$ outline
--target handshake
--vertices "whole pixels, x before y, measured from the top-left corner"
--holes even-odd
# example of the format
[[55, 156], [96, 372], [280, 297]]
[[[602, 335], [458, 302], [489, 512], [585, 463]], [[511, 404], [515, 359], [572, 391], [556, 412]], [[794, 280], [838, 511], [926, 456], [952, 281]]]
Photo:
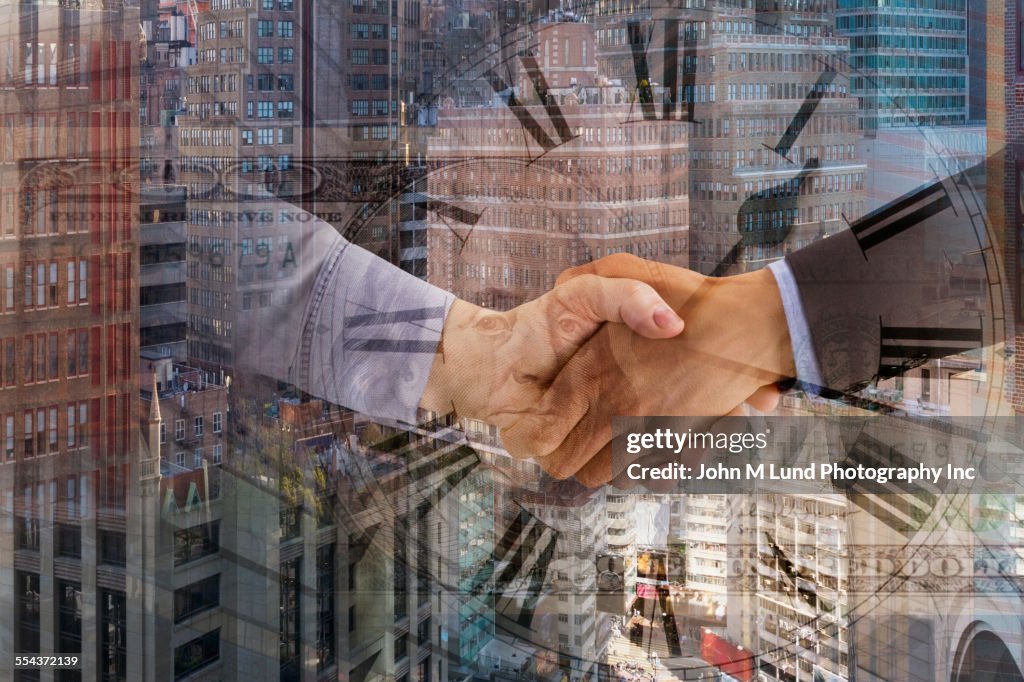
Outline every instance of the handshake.
[[425, 409], [481, 420], [499, 427], [504, 446], [513, 457], [535, 459], [547, 473], [557, 478], [574, 477], [591, 487], [613, 480], [620, 472], [614, 471], [611, 448], [613, 416], [685, 416], [717, 418], [738, 412], [745, 403], [763, 412], [774, 408], [780, 398], [776, 383], [797, 375], [783, 302], [772, 271], [764, 270], [732, 277], [710, 278], [685, 269], [618, 254], [564, 272], [551, 292], [505, 313], [483, 309], [459, 300], [452, 305], [420, 404]]

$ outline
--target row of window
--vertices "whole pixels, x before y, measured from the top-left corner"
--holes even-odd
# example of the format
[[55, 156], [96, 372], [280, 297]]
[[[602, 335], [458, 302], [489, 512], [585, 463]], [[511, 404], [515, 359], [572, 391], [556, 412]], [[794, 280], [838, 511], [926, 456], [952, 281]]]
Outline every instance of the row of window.
[[[350, 50], [350, 63], [354, 65], [367, 65], [372, 63], [374, 65], [388, 65], [388, 50], [381, 48], [368, 49], [366, 48], [354, 48]], [[398, 49], [391, 49], [391, 63], [393, 65], [398, 65]]]
[[198, 51], [198, 61], [201, 63], [217, 63], [226, 64], [230, 63], [243, 65], [247, 63], [247, 57], [246, 48], [242, 47], [235, 47], [231, 48], [222, 48], [218, 49], [214, 48], [205, 49]]
[[278, 20], [276, 23], [276, 35], [275, 32], [275, 22], [267, 19], [259, 19], [256, 26], [257, 32], [257, 36], [262, 38], [278, 36], [276, 37], [290, 38], [294, 37], [294, 22], [290, 20]]
[[273, 74], [271, 73], [262, 73], [254, 75], [247, 75], [246, 79], [248, 92], [252, 92], [254, 89], [263, 92], [276, 90], [286, 92], [294, 91], [294, 75], [290, 73]]
[[[197, 438], [204, 436], [206, 421], [204, 415], [195, 415], [192, 420], [192, 435]], [[177, 442], [184, 441], [186, 434], [186, 419], [176, 419], [174, 423], [174, 440]], [[212, 412], [212, 433], [217, 434], [222, 433], [223, 427], [223, 415], [221, 411]], [[160, 440], [161, 444], [166, 443], [166, 425], [161, 422]]]
[[[177, 466], [184, 467], [190, 467], [194, 469], [198, 469], [202, 468], [205, 454], [203, 448], [196, 448], [192, 454], [191, 464], [188, 462], [187, 453], [183, 451], [174, 452], [174, 462]], [[210, 460], [210, 465], [218, 465], [222, 464], [223, 458], [223, 446], [218, 444], [211, 447]]]
[[[238, 9], [242, 8], [247, 9], [252, 8], [252, 0], [212, 0], [211, 9], [215, 10]], [[294, 9], [294, 0], [259, 0], [260, 7], [264, 10], [271, 10], [290, 11]]]
[[[244, 29], [245, 22], [242, 18], [237, 20], [225, 21], [219, 21], [219, 38], [237, 37], [240, 38], [245, 36]], [[214, 40], [218, 35], [218, 22], [208, 22], [203, 24], [199, 28], [199, 36], [200, 40]]]
[[[374, 116], [385, 116], [389, 114], [389, 104], [387, 99], [376, 99], [372, 101], [372, 109], [370, 100], [352, 100], [352, 112], [353, 116], [368, 116], [372, 114]], [[398, 100], [391, 100], [390, 109], [390, 113], [397, 113], [398, 109]]]
[[[914, 14], [883, 11], [837, 17], [835, 26], [838, 30], [846, 32], [885, 29], [889, 28], [912, 32], [927, 31], [966, 32], [966, 17], [935, 16], [931, 13]], [[962, 14], [963, 9], [956, 9], [957, 14]]]
[[[375, 90], [387, 90], [389, 87], [389, 79], [386, 73], [373, 74], [359, 73], [355, 73], [350, 75], [350, 85], [351, 89], [356, 91]], [[393, 75], [391, 79], [390, 87], [395, 88], [397, 87], [397, 75]]]
[[[258, 64], [275, 64], [275, 51], [273, 47], [265, 46], [257, 47], [256, 54], [256, 60]], [[277, 56], [277, 63], [286, 64], [294, 63], [294, 48], [290, 47], [279, 47], [276, 52]]]
[[[90, 336], [89, 329], [82, 329], [59, 332], [28, 334], [20, 342], [22, 350], [22, 384], [27, 385], [40, 382], [55, 381], [61, 378], [75, 378], [88, 375], [90, 371]], [[17, 365], [17, 339], [12, 337], [0, 340], [0, 351], [3, 355], [2, 378], [4, 387], [18, 386]], [[67, 361], [62, 365], [62, 356]]]
[[[388, 38], [387, 24], [379, 23], [368, 24], [366, 23], [353, 23], [351, 26], [351, 35], [353, 39], [364, 39], [383, 40]], [[391, 40], [398, 40], [398, 26], [392, 26], [390, 32], [391, 36]]]
[[[366, 13], [368, 9], [373, 14], [379, 14], [384, 15], [388, 14], [388, 4], [387, 0], [370, 0], [370, 7], [367, 6], [367, 0], [351, 0], [351, 4], [352, 12], [356, 14]], [[397, 0], [392, 0], [391, 4], [392, 10], [392, 15], [398, 16]]]
[[40, 456], [57, 452], [60, 448], [60, 431], [64, 431], [67, 450], [88, 446], [89, 440], [89, 407], [87, 401], [67, 403], [63, 408], [57, 405], [33, 410], [24, 410], [21, 419], [16, 418], [16, 414], [5, 414], [1, 423], [3, 430], [2, 439], [6, 461], [11, 461], [15, 458], [17, 438], [22, 440], [24, 457]]
[[[261, 119], [274, 118], [275, 105], [275, 101], [260, 100], [255, 103], [255, 117]], [[276, 106], [277, 118], [285, 118], [290, 119], [294, 117], [294, 102], [290, 101], [277, 101]], [[254, 105], [254, 101], [246, 101], [246, 112], [247, 118], [253, 118]]]
[[238, 85], [238, 74], [216, 74], [212, 75], [192, 76], [186, 79], [186, 93], [206, 93], [233, 92], [237, 91]]
[[[61, 305], [81, 305], [89, 302], [89, 259], [79, 258], [65, 261], [29, 262], [24, 265], [22, 277], [22, 302], [25, 310], [57, 307]], [[16, 310], [16, 288], [15, 265], [6, 265], [3, 270], [2, 291], [3, 312], [10, 313]]]

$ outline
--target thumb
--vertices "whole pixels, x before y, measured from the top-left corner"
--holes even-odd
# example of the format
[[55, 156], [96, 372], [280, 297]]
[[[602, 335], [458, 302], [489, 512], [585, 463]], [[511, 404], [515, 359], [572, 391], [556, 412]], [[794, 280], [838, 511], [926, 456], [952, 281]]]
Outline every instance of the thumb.
[[583, 274], [568, 280], [559, 286], [559, 299], [569, 311], [593, 323], [608, 322], [623, 323], [642, 336], [653, 339], [670, 338], [678, 335], [684, 329], [684, 322], [654, 289], [646, 283], [631, 279], [601, 277], [590, 274]]

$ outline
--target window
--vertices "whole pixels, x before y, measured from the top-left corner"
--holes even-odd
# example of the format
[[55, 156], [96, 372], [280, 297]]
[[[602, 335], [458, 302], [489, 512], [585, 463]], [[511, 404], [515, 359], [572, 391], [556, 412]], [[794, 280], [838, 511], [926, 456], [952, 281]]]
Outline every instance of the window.
[[218, 628], [174, 649], [174, 674], [176, 680], [183, 678], [218, 660], [219, 658], [220, 629]]
[[369, 50], [365, 49], [351, 49], [351, 60], [352, 64], [361, 65], [365, 65], [369, 63]]
[[30, 653], [38, 653], [40, 641], [40, 590], [39, 575], [18, 571], [15, 574], [16, 614], [17, 632], [16, 651]]
[[[159, 434], [160, 444], [166, 444], [167, 433], [166, 424], [161, 421], [159, 428]], [[69, 413], [73, 418], [73, 412]]]
[[178, 623], [199, 613], [219, 606], [219, 573], [176, 590], [174, 596], [174, 622]]
[[385, 74], [375, 74], [372, 77], [373, 81], [372, 90], [388, 90], [387, 75]]
[[294, 49], [290, 47], [280, 47], [278, 50], [279, 63], [284, 64], [290, 64], [294, 62]]
[[243, 129], [241, 132], [241, 140], [243, 145], [253, 145], [253, 131], [250, 129]]
[[32, 294], [33, 288], [33, 269], [30, 263], [24, 267], [23, 275], [24, 295], [24, 304], [25, 308], [31, 308], [33, 305], [33, 298]]
[[101, 649], [99, 665], [100, 678], [106, 682], [122, 682], [127, 680], [126, 649], [127, 636], [126, 617], [126, 599], [123, 593], [102, 590], [99, 608], [101, 627]]
[[176, 419], [175, 422], [175, 441], [181, 441], [184, 439], [185, 429], [185, 421], [182, 419]]
[[57, 524], [56, 532], [57, 538], [57, 555], [70, 558], [81, 558], [81, 529], [77, 526], [65, 524]]
[[257, 37], [273, 37], [274, 34], [273, 29], [273, 21], [269, 20], [257, 20]]
[[99, 537], [100, 551], [100, 562], [103, 564], [122, 566], [126, 566], [126, 538], [124, 533], [100, 530], [98, 533]]
[[352, 114], [355, 116], [367, 116], [369, 113], [369, 100], [352, 100]]
[[216, 465], [220, 465], [222, 462], [222, 445], [217, 445], [213, 446], [212, 451], [212, 464]]
[[277, 76], [277, 86], [279, 91], [294, 91], [294, 76], [290, 74], [282, 74]]
[[88, 261], [84, 259], [79, 261], [79, 293], [78, 297], [79, 303], [85, 303], [88, 299]]
[[290, 101], [279, 101], [277, 108], [277, 114], [278, 118], [284, 118], [289, 119], [293, 118], [294, 112], [294, 103]]
[[334, 565], [335, 544], [329, 544], [317, 549], [317, 628], [316, 632], [317, 664], [318, 672], [335, 663], [335, 634], [334, 615], [335, 607], [334, 592], [335, 588], [334, 581], [335, 574]]
[[63, 581], [57, 581], [58, 617], [58, 634], [57, 651], [61, 653], [76, 653], [81, 652], [82, 616], [82, 593], [80, 584]]
[[257, 132], [257, 143], [261, 145], [268, 145], [274, 143], [274, 128], [260, 128]]
[[280, 577], [280, 594], [279, 657], [282, 679], [291, 679], [293, 670], [297, 674], [299, 650], [300, 600], [300, 582], [299, 578], [301, 559], [295, 558], [281, 564]]
[[197, 469], [202, 467], [203, 461], [203, 453], [202, 448], [197, 448], [193, 454], [193, 468]]
[[385, 24], [375, 23], [372, 27], [372, 36], [374, 40], [383, 40], [387, 38], [386, 28]]
[[[352, 74], [351, 79], [352, 89], [360, 91], [369, 89], [369, 74]], [[377, 76], [375, 74], [374, 78], [376, 83]], [[386, 76], [385, 81], [386, 83]]]
[[181, 565], [217, 553], [219, 549], [219, 522], [215, 521], [210, 523], [202, 524], [186, 529], [176, 531], [174, 538], [174, 565]]
[[283, 506], [279, 512], [281, 535], [281, 541], [284, 542], [298, 537], [301, 530], [301, 506]]
[[369, 25], [365, 23], [353, 23], [351, 27], [352, 39], [369, 39]]
[[20, 549], [34, 551], [39, 551], [40, 545], [40, 524], [37, 518], [18, 516], [16, 525], [17, 541], [16, 547]]
[[195, 417], [194, 418], [194, 434], [197, 438], [203, 436], [204, 430], [204, 416], [200, 415]]
[[269, 101], [259, 101], [257, 107], [257, 118], [273, 118], [273, 102]]
[[274, 64], [273, 51], [273, 47], [257, 47], [257, 64]]
[[387, 65], [387, 50], [378, 48], [373, 50], [373, 65]]
[[291, 20], [279, 20], [277, 23], [278, 37], [290, 38], [293, 37], [294, 25]]

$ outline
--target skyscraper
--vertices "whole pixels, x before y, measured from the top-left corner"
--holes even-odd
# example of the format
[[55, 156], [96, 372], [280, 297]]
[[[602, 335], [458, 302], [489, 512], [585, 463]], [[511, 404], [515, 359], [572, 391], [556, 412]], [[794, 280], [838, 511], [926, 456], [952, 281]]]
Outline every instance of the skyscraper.
[[861, 129], [868, 130], [913, 124], [936, 125], [952, 125], [964, 123], [968, 117], [967, 85], [968, 71], [968, 13], [966, 0], [931, 0], [909, 3], [897, 12], [890, 5], [860, 0], [838, 0], [835, 16], [835, 30], [850, 41], [851, 92], [858, 97]]
[[16, 652], [97, 652], [82, 659], [82, 679], [128, 680], [146, 675], [141, 662], [127, 657], [126, 648], [142, 646], [143, 613], [128, 606], [127, 574], [140, 575], [142, 568], [130, 551], [126, 567], [102, 569], [106, 548], [135, 547], [140, 537], [139, 521], [131, 515], [139, 484], [137, 423], [138, 225], [137, 173], [139, 20], [137, 9], [72, 8], [66, 4], [5, 3], [0, 101], [3, 118], [0, 147], [3, 194], [0, 200], [0, 264], [4, 294], [0, 330], [3, 341], [3, 387], [0, 403], [3, 449], [0, 484], [10, 524], [0, 562], [0, 581], [15, 605], [2, 616], [0, 665], [10, 672]]

